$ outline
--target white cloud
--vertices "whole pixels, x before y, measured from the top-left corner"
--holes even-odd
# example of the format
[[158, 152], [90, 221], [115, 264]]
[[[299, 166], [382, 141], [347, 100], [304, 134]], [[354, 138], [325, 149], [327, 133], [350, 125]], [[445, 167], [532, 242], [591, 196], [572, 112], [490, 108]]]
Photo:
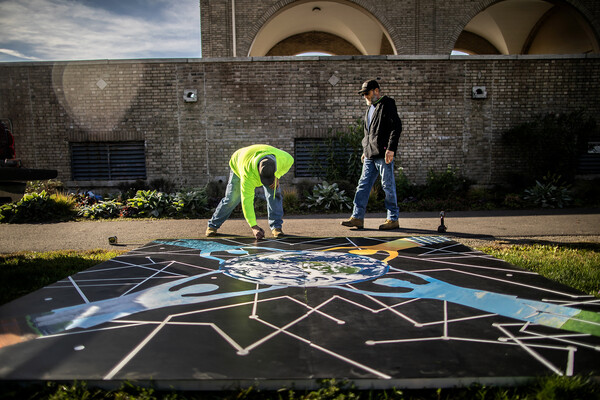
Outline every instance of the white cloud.
[[94, 6], [92, 1], [83, 2], [75, 0], [5, 0], [0, 2], [0, 46], [8, 50], [2, 51], [6, 54], [31, 60], [74, 60], [164, 57], [200, 57], [200, 29], [198, 0], [190, 0], [174, 2], [162, 1], [147, 1], [141, 6], [139, 15], [121, 15]]
[[33, 60], [37, 61], [41, 59], [38, 59], [40, 58], [27, 56], [17, 51], [12, 50], [8, 49], [4, 49], [0, 48], [0, 53], [8, 55], [8, 56], [23, 59]]

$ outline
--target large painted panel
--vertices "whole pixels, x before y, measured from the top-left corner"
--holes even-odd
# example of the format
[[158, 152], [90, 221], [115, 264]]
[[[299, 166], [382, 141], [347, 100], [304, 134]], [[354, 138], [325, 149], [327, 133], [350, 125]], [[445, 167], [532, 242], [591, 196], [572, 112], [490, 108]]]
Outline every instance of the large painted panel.
[[600, 359], [600, 301], [466, 247], [443, 236], [393, 238], [288, 238], [256, 242], [248, 238], [220, 238], [212, 240], [158, 240], [0, 307], [0, 378], [22, 380], [138, 380], [199, 389], [221, 389], [253, 384], [263, 388], [278, 388], [282, 386], [313, 387], [320, 378], [350, 379], [359, 387], [433, 387], [475, 383], [504, 383], [544, 374], [567, 375], [597, 373]]

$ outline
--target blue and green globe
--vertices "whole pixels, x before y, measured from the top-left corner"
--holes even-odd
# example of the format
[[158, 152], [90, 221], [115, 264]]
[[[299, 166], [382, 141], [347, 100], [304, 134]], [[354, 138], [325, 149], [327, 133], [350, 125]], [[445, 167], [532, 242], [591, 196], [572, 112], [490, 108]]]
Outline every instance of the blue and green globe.
[[311, 251], [293, 251], [291, 252], [277, 252], [248, 255], [231, 259], [222, 264], [220, 269], [224, 274], [243, 281], [268, 285], [281, 286], [304, 286], [308, 287], [350, 284], [374, 279], [383, 275], [388, 271], [388, 265], [380, 260], [358, 255], [343, 253]]

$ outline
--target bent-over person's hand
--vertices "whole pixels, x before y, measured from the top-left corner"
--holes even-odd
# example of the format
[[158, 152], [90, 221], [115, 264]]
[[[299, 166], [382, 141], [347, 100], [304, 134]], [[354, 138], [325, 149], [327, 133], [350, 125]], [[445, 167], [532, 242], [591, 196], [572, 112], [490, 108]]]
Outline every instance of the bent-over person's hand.
[[263, 229], [257, 225], [251, 226], [254, 237], [258, 240], [262, 239], [265, 237], [265, 233]]

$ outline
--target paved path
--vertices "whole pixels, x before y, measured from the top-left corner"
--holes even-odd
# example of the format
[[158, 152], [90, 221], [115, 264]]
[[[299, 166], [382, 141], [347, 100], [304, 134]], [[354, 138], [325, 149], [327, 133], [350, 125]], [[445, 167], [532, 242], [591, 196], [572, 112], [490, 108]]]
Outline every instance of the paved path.
[[[115, 248], [129, 250], [159, 238], [203, 238], [207, 219], [187, 220], [164, 219], [160, 220], [128, 220], [71, 222], [48, 224], [0, 224], [0, 253], [23, 251], [45, 251], [70, 249], [81, 250], [100, 248]], [[562, 210], [448, 212], [444, 221], [447, 228], [446, 236], [472, 247], [494, 242], [515, 243], [525, 241], [556, 242], [591, 242], [600, 243], [600, 209], [568, 209]], [[400, 229], [391, 231], [378, 231], [378, 225], [384, 220], [385, 214], [367, 214], [364, 230], [349, 229], [340, 225], [340, 221], [347, 218], [349, 214], [334, 214], [285, 217], [284, 232], [290, 235], [316, 237], [329, 237], [436, 235], [440, 220], [437, 212], [419, 212], [415, 213], [402, 213], [400, 219]], [[218, 232], [224, 235], [250, 236], [251, 232], [244, 219], [229, 219]], [[111, 246], [108, 242], [109, 236], [117, 236], [119, 246]], [[268, 226], [265, 218], [259, 218], [258, 222], [264, 229]]]

